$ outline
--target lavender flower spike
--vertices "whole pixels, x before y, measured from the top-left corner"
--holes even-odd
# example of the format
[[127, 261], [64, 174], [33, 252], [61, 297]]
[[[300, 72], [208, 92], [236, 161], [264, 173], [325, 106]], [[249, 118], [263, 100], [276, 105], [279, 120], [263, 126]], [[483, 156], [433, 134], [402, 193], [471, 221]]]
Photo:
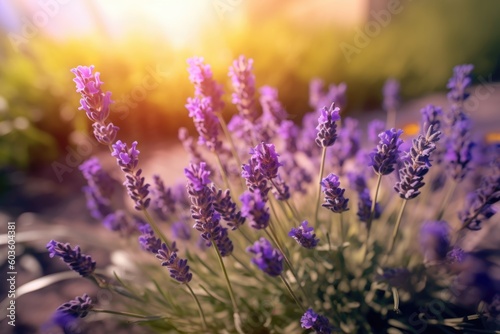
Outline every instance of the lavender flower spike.
[[248, 59], [241, 55], [233, 63], [229, 70], [229, 76], [231, 80], [234, 91], [232, 95], [232, 103], [236, 105], [240, 116], [253, 123], [257, 118], [257, 112], [255, 102], [255, 77], [252, 72], [253, 68], [253, 59]]
[[314, 330], [318, 334], [331, 334], [332, 329], [327, 318], [314, 312], [310, 307], [304, 314], [301, 318], [301, 327], [305, 329], [310, 329]]
[[66, 332], [66, 329], [72, 328], [73, 324], [80, 318], [83, 318], [87, 316], [89, 312], [93, 307], [92, 299], [86, 294], [83, 294], [81, 297], [79, 296], [74, 299], [59, 306], [56, 310], [52, 317], [52, 321], [59, 326]]
[[385, 83], [383, 89], [383, 97], [384, 95], [383, 104], [384, 108], [386, 111], [391, 110], [397, 110], [399, 106], [399, 96], [400, 86], [399, 82], [395, 79], [393, 78], [389, 78]]
[[370, 155], [371, 161], [370, 165], [378, 175], [387, 175], [393, 172], [395, 168], [395, 165], [399, 156], [399, 146], [404, 142], [399, 138], [403, 131], [401, 130], [390, 129], [386, 131], [379, 134], [380, 141], [376, 148]]
[[114, 141], [119, 128], [110, 123], [106, 124], [105, 122], [109, 115], [109, 107], [112, 102], [110, 92], [103, 93], [101, 90], [102, 81], [100, 79], [99, 72], [93, 73], [94, 66], [79, 66], [70, 70], [75, 74], [75, 78], [73, 80], [76, 84], [76, 91], [82, 95], [80, 102], [81, 105], [79, 110], [85, 110], [88, 118], [93, 121], [94, 134], [99, 143], [106, 145], [111, 145]]
[[264, 238], [261, 238], [251, 246], [247, 248], [247, 252], [255, 254], [255, 256], [252, 260], [252, 264], [253, 263], [260, 268], [259, 269], [271, 276], [278, 276], [282, 273], [283, 269], [283, 256], [278, 250], [273, 248], [268, 240]]
[[340, 184], [338, 176], [337, 176], [332, 173], [325, 178], [321, 181], [321, 185], [325, 196], [325, 202], [322, 206], [331, 210], [336, 213], [341, 213], [345, 211], [349, 210], [348, 205], [349, 199], [345, 198], [344, 195], [345, 189], [340, 188]]
[[96, 262], [89, 256], [81, 253], [80, 247], [76, 245], [74, 249], [72, 249], [69, 243], [64, 244], [55, 240], [51, 240], [46, 247], [48, 249], [50, 257], [59, 256], [70, 268], [78, 273], [83, 277], [87, 277], [92, 275], [95, 272]]
[[186, 106], [189, 112], [189, 117], [191, 117], [199, 134], [199, 138], [198, 143], [206, 145], [209, 150], [214, 151], [218, 150], [222, 144], [218, 138], [220, 125], [217, 117], [214, 113], [210, 104], [210, 99], [206, 98], [199, 99], [197, 98], [188, 98]]
[[232, 251], [232, 244], [223, 228], [220, 224], [221, 215], [215, 211], [214, 204], [214, 196], [209, 186], [210, 182], [209, 175], [210, 173], [207, 168], [205, 163], [201, 162], [199, 165], [191, 164], [190, 167], [185, 169], [185, 175], [188, 180], [187, 189], [191, 202], [191, 215], [195, 222], [193, 227], [201, 233], [202, 238], [206, 240], [208, 246], [213, 242], [215, 242], [220, 251], [226, 256], [230, 255]]
[[266, 179], [270, 180], [277, 177], [278, 173], [278, 168], [283, 165], [280, 163], [278, 158], [279, 156], [276, 152], [274, 144], [266, 144], [263, 142], [252, 149], [251, 149], [250, 153], [257, 163], [257, 169]]
[[228, 189], [224, 192], [213, 185], [210, 188], [214, 199], [213, 204], [214, 209], [219, 213], [224, 220], [228, 222], [228, 226], [230, 226], [232, 230], [235, 230], [245, 223], [245, 217], [243, 217], [241, 211], [237, 211], [237, 205], [232, 201], [230, 190]]
[[201, 57], [192, 57], [187, 60], [188, 65], [189, 79], [195, 86], [195, 96], [201, 98], [205, 98], [209, 99], [209, 103], [211, 108], [214, 113], [221, 112], [224, 107], [224, 103], [222, 100], [223, 90], [221, 85], [214, 81], [210, 65], [204, 63], [204, 59]]
[[179, 282], [185, 284], [190, 282], [192, 278], [192, 274], [189, 270], [190, 268], [187, 264], [187, 260], [178, 258], [177, 255], [176, 250], [170, 249], [166, 246], [163, 242], [156, 256], [160, 261], [162, 261], [161, 265], [167, 267], [170, 273], [170, 276]]
[[482, 221], [490, 218], [497, 212], [494, 208], [494, 204], [500, 201], [500, 159], [496, 158], [492, 163], [487, 175], [482, 179], [480, 187], [475, 192], [468, 194], [464, 209], [459, 214], [459, 218], [462, 223], [462, 228], [468, 228], [472, 230], [477, 230], [481, 228]]
[[117, 159], [117, 162], [120, 167], [126, 174], [126, 180], [123, 184], [127, 187], [128, 193], [131, 198], [135, 203], [135, 209], [140, 211], [145, 209], [149, 206], [150, 198], [147, 198], [149, 193], [149, 184], [145, 184], [145, 178], [141, 176], [143, 170], [137, 169], [139, 152], [137, 149], [137, 142], [133, 142], [130, 148], [124, 143], [119, 140], [114, 144], [112, 145], [113, 151], [111, 155]]
[[249, 220], [251, 228], [260, 229], [265, 229], [269, 224], [270, 219], [269, 208], [267, 208], [265, 203], [259, 190], [255, 190], [254, 192], [245, 191], [240, 197], [240, 201], [242, 202], [241, 215]]
[[308, 227], [308, 222], [304, 220], [298, 228], [292, 228], [288, 235], [297, 241], [298, 244], [305, 248], [312, 249], [316, 247], [319, 241], [320, 240], [316, 238], [316, 234], [313, 233], [313, 227]]
[[434, 129], [434, 126], [430, 126], [425, 136], [420, 134], [418, 138], [413, 140], [413, 144], [407, 157], [404, 161], [404, 167], [399, 170], [400, 181], [396, 183], [394, 188], [399, 194], [401, 198], [409, 200], [417, 197], [420, 193], [420, 188], [424, 186], [423, 177], [428, 172], [431, 165], [430, 160], [430, 155], [436, 148], [435, 144], [439, 139], [441, 132]]
[[337, 128], [336, 121], [340, 121], [340, 108], [336, 107], [334, 102], [329, 108], [325, 107], [321, 108], [321, 114], [318, 120], [320, 122], [316, 128], [318, 132], [315, 140], [318, 146], [323, 147], [327, 147], [332, 146], [337, 138]]

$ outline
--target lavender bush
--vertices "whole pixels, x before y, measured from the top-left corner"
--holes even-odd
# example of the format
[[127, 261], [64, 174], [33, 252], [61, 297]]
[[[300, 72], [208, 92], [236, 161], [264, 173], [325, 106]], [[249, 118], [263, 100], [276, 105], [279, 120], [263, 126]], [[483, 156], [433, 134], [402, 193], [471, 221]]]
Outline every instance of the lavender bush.
[[[115, 315], [135, 321], [156, 333], [391, 333], [486, 332], [498, 326], [499, 283], [493, 277], [485, 257], [467, 248], [467, 241], [479, 229], [494, 222], [495, 205], [500, 199], [500, 152], [492, 143], [477, 141], [470, 131], [470, 120], [465, 107], [472, 65], [457, 66], [449, 83], [449, 106], [423, 108], [420, 133], [414, 138], [395, 128], [384, 129], [384, 122], [374, 121], [363, 132], [357, 121], [342, 117], [346, 85], [332, 86], [327, 94], [322, 91], [323, 83], [315, 79], [311, 85], [311, 111], [305, 116], [302, 129], [290, 121], [274, 87], [256, 88], [252, 60], [241, 56], [230, 67], [233, 109], [237, 112], [227, 125], [223, 113], [223, 86], [215, 81], [209, 65], [201, 58], [188, 59], [189, 77], [196, 89], [185, 105], [198, 133], [198, 147], [184, 128], [178, 133], [192, 160], [184, 171], [183, 190], [163, 182], [160, 175], [151, 176], [142, 174], [137, 141], [129, 145], [115, 138], [120, 136], [116, 126], [107, 122], [111, 93], [102, 93], [99, 73], [93, 73], [93, 66], [73, 69], [82, 107], [93, 124], [96, 141], [109, 147], [135, 212], [113, 206], [113, 180], [94, 157], [80, 168], [89, 185], [84, 189], [92, 216], [125, 239], [122, 251], [131, 255], [127, 275], [112, 274], [75, 247], [53, 240], [46, 245], [51, 255], [60, 257], [71, 269], [116, 295], [115, 303], [103, 308], [86, 294], [62, 305], [55, 313], [53, 323], [69, 332], [93, 313]], [[389, 111], [387, 124], [395, 124], [399, 85], [393, 78], [384, 87], [384, 108]], [[446, 183], [440, 188], [428, 187], [439, 180]], [[465, 182], [482, 176], [481, 183]], [[370, 133], [369, 138], [362, 138], [362, 132]], [[491, 152], [482, 158], [481, 152]]]

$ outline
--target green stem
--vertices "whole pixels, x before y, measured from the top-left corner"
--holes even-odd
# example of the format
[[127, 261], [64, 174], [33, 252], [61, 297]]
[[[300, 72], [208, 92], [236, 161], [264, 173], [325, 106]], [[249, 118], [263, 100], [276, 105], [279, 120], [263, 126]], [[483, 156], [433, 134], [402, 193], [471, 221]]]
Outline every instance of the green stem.
[[[291, 205], [288, 200], [283, 200], [285, 201], [278, 201], [280, 202], [284, 202], [291, 212], [294, 218], [299, 222], [300, 222], [299, 217], [298, 210], [297, 212], [296, 208]], [[268, 179], [281, 196], [283, 196], [283, 194], [280, 189], [276, 186], [275, 182], [272, 179]]]
[[207, 328], [207, 326], [205, 316], [203, 310], [199, 301], [197, 297], [194, 293], [194, 292], [188, 283], [184, 284], [186, 285], [190, 292], [197, 305], [200, 316], [202, 321], [203, 329], [204, 330], [208, 329]]
[[270, 226], [271, 234], [269, 233], [267, 229], [264, 229], [265, 232], [270, 239], [275, 243], [279, 250], [282, 254], [285, 261], [296, 281], [301, 291], [306, 299], [307, 300], [308, 300], [308, 296], [304, 290], [297, 275], [293, 266], [291, 262], [284, 251], [284, 249], [281, 245], [271, 225]]
[[299, 300], [293, 291], [283, 275], [284, 274], [280, 274], [280, 277], [282, 281], [285, 285], [288, 291], [294, 300], [301, 309], [303, 313], [304, 312], [306, 311], [304, 307]]
[[241, 333], [240, 323], [240, 319], [238, 307], [236, 301], [232, 287], [228, 274], [221, 255], [219, 250], [217, 246], [214, 241], [212, 241], [212, 245], [216, 252], [218, 260], [224, 275], [228, 289], [233, 308], [233, 313], [236, 330], [240, 333]]
[[314, 216], [315, 218], [316, 226], [318, 226], [318, 220], [319, 208], [321, 193], [321, 182], [323, 177], [325, 160], [326, 160], [326, 147], [323, 147], [321, 156], [320, 165], [319, 179], [317, 184], [318, 186], [317, 198], [316, 199], [315, 212]]
[[164, 243], [168, 246], [169, 245], [168, 240], [161, 230], [160, 230], [158, 226], [147, 210], [147, 209], [143, 208], [142, 211], [147, 221], [152, 228], [154, 232], [161, 240]]
[[380, 188], [382, 178], [382, 174], [379, 174], [378, 176], [375, 193], [374, 196], [371, 207], [369, 220], [368, 221], [366, 225], [367, 226], [367, 230], [365, 246], [365, 250], [362, 262], [364, 262], [366, 258], [368, 250], [369, 244], [369, 239], [371, 228], [372, 222], [374, 217], [376, 205]]
[[403, 199], [402, 205], [397, 218], [396, 224], [394, 228], [392, 236], [389, 247], [389, 251], [388, 251], [387, 255], [390, 255], [392, 252], [397, 236], [399, 228], [401, 221], [402, 216], [406, 205], [408, 201], [407, 199]]
[[100, 313], [104, 313], [118, 315], [129, 317], [145, 319], [153, 319], [155, 318], [160, 319], [165, 318], [160, 316], [142, 315], [133, 313], [118, 311], [99, 309], [95, 309], [95, 308], [90, 310], [91, 312]]
[[340, 229], [341, 245], [343, 245], [345, 241], [345, 230], [344, 223], [343, 214], [341, 211], [340, 216]]

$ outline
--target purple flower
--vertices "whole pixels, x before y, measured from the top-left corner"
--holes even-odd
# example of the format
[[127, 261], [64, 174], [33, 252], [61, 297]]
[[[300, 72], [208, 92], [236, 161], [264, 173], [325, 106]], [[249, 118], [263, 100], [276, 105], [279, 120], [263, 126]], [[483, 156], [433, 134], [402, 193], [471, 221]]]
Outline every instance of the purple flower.
[[329, 158], [336, 164], [334, 165], [342, 168], [346, 160], [355, 157], [360, 148], [360, 142], [361, 132], [358, 128], [358, 121], [352, 118], [346, 117], [343, 122], [343, 126], [338, 132], [338, 136], [336, 140], [337, 144], [333, 146], [329, 153]]
[[130, 223], [124, 211], [118, 210], [112, 213], [111, 213], [105, 217], [103, 221], [103, 225], [107, 228], [112, 231], [119, 231], [124, 235], [128, 235], [132, 231]]
[[325, 196], [325, 203], [322, 204], [322, 206], [336, 213], [341, 213], [350, 209], [348, 207], [348, 204], [349, 199], [345, 198], [344, 195], [345, 189], [341, 188], [340, 187], [339, 177], [331, 173], [326, 177], [321, 182], [322, 189]]
[[180, 127], [178, 133], [178, 137], [187, 153], [188, 153], [190, 157], [190, 161], [194, 163], [198, 163], [203, 160], [202, 156], [198, 150], [198, 148], [194, 141], [193, 137], [189, 136], [188, 130], [186, 128], [182, 127]]
[[447, 257], [447, 260], [451, 263], [463, 263], [465, 259], [466, 254], [462, 248], [456, 247], [449, 251], [446, 257]]
[[169, 215], [174, 214], [176, 210], [175, 203], [175, 199], [172, 193], [172, 189], [165, 187], [164, 183], [158, 174], [153, 176], [155, 189], [152, 193], [152, 205], [157, 215], [163, 220], [168, 220]]
[[206, 98], [198, 99], [200, 98], [189, 98], [186, 107], [189, 112], [189, 117], [191, 117], [199, 134], [199, 138], [198, 143], [206, 145], [209, 150], [214, 151], [219, 150], [222, 144], [218, 137], [219, 133], [219, 121], [212, 109], [210, 103], [210, 99]]
[[248, 164], [242, 164], [242, 170], [241, 175], [245, 180], [246, 184], [248, 188], [251, 192], [259, 191], [262, 198], [265, 203], [268, 199], [267, 195], [270, 189], [271, 189], [268, 185], [268, 181], [260, 171], [257, 159], [255, 157], [251, 157]]
[[450, 228], [446, 221], [429, 221], [422, 225], [420, 232], [420, 244], [425, 260], [431, 262], [444, 260], [448, 253], [450, 246], [449, 233], [450, 235]]
[[232, 231], [238, 229], [245, 221], [245, 217], [243, 217], [241, 211], [237, 210], [236, 202], [235, 204], [231, 197], [230, 190], [228, 189], [224, 192], [213, 185], [210, 187], [213, 197], [213, 206], [215, 210], [219, 213], [224, 220], [228, 222], [227, 225], [231, 227]]
[[392, 287], [408, 289], [410, 282], [411, 274], [407, 268], [383, 268], [381, 275], [377, 275], [376, 278], [377, 281], [384, 281], [388, 283]]
[[368, 125], [368, 138], [370, 142], [377, 143], [379, 140], [379, 134], [384, 131], [385, 127], [385, 122], [382, 121], [378, 119], [369, 122]]
[[204, 59], [201, 57], [192, 57], [187, 60], [188, 65], [189, 79], [195, 86], [195, 96], [197, 97], [209, 99], [209, 104], [213, 113], [221, 112], [224, 107], [224, 103], [222, 100], [223, 91], [222, 86], [214, 80], [210, 65], [204, 63]]
[[216, 241], [216, 245], [220, 252], [222, 257], [226, 257], [231, 255], [233, 251], [234, 247], [232, 242], [229, 238], [228, 233], [228, 229], [226, 228], [221, 228], [219, 235], [219, 237]]
[[399, 97], [400, 85], [398, 81], [396, 79], [390, 78], [385, 83], [383, 89], [383, 97], [384, 95], [383, 104], [384, 108], [386, 111], [391, 110], [397, 110], [399, 106]]
[[310, 329], [314, 330], [318, 334], [331, 334], [332, 329], [327, 318], [314, 312], [310, 307], [304, 314], [301, 318], [301, 327], [305, 329]]
[[371, 162], [370, 164], [373, 168], [376, 173], [380, 175], [387, 175], [393, 172], [396, 164], [399, 157], [399, 146], [404, 142], [399, 138], [403, 131], [401, 130], [390, 129], [386, 131], [379, 134], [380, 141], [376, 148], [370, 155]]
[[185, 175], [188, 179], [187, 188], [189, 196], [191, 200], [191, 216], [195, 221], [194, 228], [200, 232], [202, 237], [207, 241], [207, 247], [213, 242], [222, 242], [228, 250], [230, 248], [226, 245], [231, 241], [229, 239], [220, 241], [221, 238], [227, 238], [227, 233], [224, 237], [220, 220], [221, 216], [214, 208], [214, 196], [209, 186], [210, 182], [209, 173], [204, 162], [203, 162], [198, 165], [194, 164], [190, 164], [190, 167], [185, 169]]
[[93, 306], [92, 300], [87, 294], [83, 294], [81, 297], [79, 296], [72, 300], [63, 304], [58, 307], [52, 317], [52, 321], [57, 325], [61, 327], [65, 332], [71, 329], [76, 322], [77, 322], [79, 318], [83, 318], [87, 316], [90, 310], [92, 310]]
[[[154, 233], [149, 224], [145, 224], [140, 229], [142, 233], [142, 235], [138, 238], [140, 246], [144, 250], [152, 253], [155, 254], [160, 250], [162, 243], [160, 239], [156, 237]], [[175, 242], [171, 244], [175, 249]]]
[[255, 77], [252, 72], [253, 68], [253, 59], [248, 59], [241, 55], [233, 63], [229, 70], [229, 76], [231, 80], [234, 92], [232, 95], [232, 103], [236, 105], [240, 116], [253, 123], [257, 118], [257, 112], [255, 104]]
[[171, 227], [172, 233], [174, 237], [174, 238], [184, 240], [190, 240], [191, 236], [191, 228], [187, 225], [185, 221], [181, 220], [180, 221], [174, 222]]
[[328, 91], [324, 92], [324, 82], [320, 79], [316, 78], [311, 80], [309, 88], [309, 104], [314, 110], [318, 110], [324, 106], [328, 106], [334, 103], [341, 108], [345, 107], [346, 103], [346, 94], [347, 86], [344, 82], [337, 85], [332, 84], [328, 86]]
[[96, 262], [89, 256], [81, 253], [80, 247], [76, 245], [74, 249], [72, 249], [69, 243], [64, 244], [55, 240], [51, 240], [46, 247], [48, 249], [50, 257], [59, 256], [70, 268], [78, 273], [83, 277], [91, 276], [95, 272]]
[[133, 142], [130, 148], [124, 143], [119, 140], [119, 141], [112, 145], [113, 151], [111, 155], [116, 158], [119, 166], [126, 175], [126, 180], [124, 183], [131, 198], [135, 203], [135, 209], [140, 211], [145, 209], [149, 206], [150, 198], [147, 198], [149, 193], [149, 184], [145, 184], [145, 178], [141, 176], [143, 170], [137, 169], [139, 152], [136, 147], [138, 142]]
[[97, 191], [95, 187], [86, 186], [81, 189], [85, 193], [87, 207], [92, 217], [97, 220], [101, 220], [108, 215], [113, 212], [110, 200], [101, 196]]
[[[370, 221], [372, 201], [368, 188], [358, 194], [359, 199], [358, 200], [358, 210], [357, 215], [360, 221], [366, 223]], [[381, 208], [379, 203], [376, 203], [374, 212], [373, 219], [378, 219], [381, 215]]]
[[262, 107], [263, 113], [262, 119], [273, 124], [277, 126], [288, 117], [287, 113], [278, 98], [278, 90], [270, 86], [264, 86], [259, 89], [261, 95], [260, 99], [260, 103]]
[[268, 240], [264, 238], [261, 238], [251, 246], [247, 248], [247, 252], [255, 254], [251, 261], [261, 270], [271, 276], [278, 276], [282, 273], [283, 269], [283, 256], [278, 250], [273, 248]]
[[266, 144], [263, 142], [254, 148], [250, 150], [250, 154], [252, 154], [252, 158], [256, 161], [257, 165], [257, 169], [266, 179], [270, 180], [277, 177], [278, 173], [278, 168], [283, 165], [279, 161], [278, 157], [279, 157], [275, 150], [275, 146], [272, 144]]
[[470, 86], [471, 82], [470, 75], [474, 68], [474, 66], [470, 64], [465, 64], [454, 67], [453, 71], [453, 75], [447, 83], [447, 87], [450, 91], [447, 96], [449, 100], [453, 105], [457, 103], [462, 103], [469, 97], [465, 90]]
[[298, 244], [305, 248], [312, 249], [316, 247], [319, 241], [320, 240], [316, 238], [316, 234], [313, 233], [314, 230], [313, 227], [308, 227], [308, 222], [304, 220], [298, 228], [292, 228], [288, 235], [297, 241]]
[[441, 123], [443, 115], [442, 109], [431, 104], [430, 104], [420, 110], [420, 112], [422, 116], [422, 128], [423, 128], [425, 132], [428, 128], [428, 127], [433, 126], [433, 130], [436, 131], [440, 131], [441, 129]]
[[463, 210], [459, 212], [459, 218], [462, 223], [462, 226], [473, 230], [480, 230], [482, 221], [490, 218], [497, 212], [494, 208], [494, 204], [500, 201], [500, 158], [496, 158], [492, 162], [486, 174], [483, 178], [479, 187], [475, 192], [468, 194]]
[[189, 168], [185, 168], [184, 171], [186, 177], [192, 188], [196, 191], [200, 191], [204, 189], [208, 185], [211, 183], [210, 178], [210, 173], [205, 162], [202, 162], [198, 164], [190, 164]]
[[413, 144], [404, 162], [404, 167], [399, 170], [400, 181], [396, 183], [394, 188], [399, 194], [401, 198], [409, 200], [417, 197], [420, 193], [419, 189], [425, 185], [423, 181], [424, 176], [427, 174], [431, 165], [430, 160], [430, 155], [436, 148], [435, 144], [439, 139], [441, 132], [435, 130], [433, 126], [430, 126], [427, 131], [426, 135], [421, 135], [416, 139], [413, 140]]
[[327, 147], [332, 146], [337, 138], [337, 126], [335, 122], [340, 120], [340, 108], [336, 107], [334, 102], [329, 108], [325, 107], [322, 108], [320, 117], [318, 119], [319, 124], [316, 128], [317, 134], [315, 141], [319, 147]]
[[242, 202], [241, 212], [242, 216], [246, 218], [250, 223], [250, 227], [257, 229], [265, 229], [269, 224], [270, 218], [269, 209], [266, 205], [259, 190], [255, 190], [254, 192], [245, 191], [240, 197], [240, 201]]
[[272, 192], [276, 199], [280, 201], [285, 201], [289, 199], [291, 195], [289, 187], [287, 183], [281, 179], [282, 178], [278, 175], [276, 179], [273, 182], [274, 187]]
[[79, 170], [81, 171], [89, 186], [95, 189], [95, 193], [99, 195], [104, 198], [109, 198], [113, 195], [114, 189], [114, 185], [113, 180], [109, 174], [103, 169], [99, 161], [96, 157], [92, 157], [84, 162], [79, 166]]
[[162, 243], [160, 248], [155, 256], [161, 261], [162, 261], [161, 265], [167, 267], [170, 273], [170, 276], [179, 282], [185, 284], [190, 282], [192, 278], [192, 274], [189, 270], [190, 268], [187, 264], [187, 260], [178, 258], [177, 255], [176, 250], [168, 248], [165, 243]]
[[94, 66], [79, 66], [70, 70], [76, 76], [73, 80], [76, 84], [76, 91], [82, 95], [80, 102], [81, 105], [79, 110], [85, 110], [88, 118], [94, 122], [93, 126], [96, 139], [101, 143], [107, 145], [111, 145], [114, 141], [119, 128], [110, 123], [106, 124], [105, 122], [109, 115], [109, 107], [112, 102], [111, 97], [111, 92], [102, 93], [101, 88], [102, 82], [100, 79], [98, 71], [93, 75]]
[[300, 130], [298, 126], [294, 122], [289, 120], [284, 120], [286, 121], [281, 122], [278, 132], [279, 137], [284, 141], [285, 146], [283, 150], [284, 151], [292, 154], [298, 152], [298, 145], [297, 140], [300, 134]]
[[446, 150], [444, 158], [448, 172], [455, 181], [459, 182], [463, 180], [470, 169], [469, 165], [472, 160], [472, 150], [475, 145], [476, 144], [470, 140], [470, 133], [471, 123], [467, 116], [464, 115], [463, 119], [456, 121], [453, 126], [452, 131], [446, 143]]

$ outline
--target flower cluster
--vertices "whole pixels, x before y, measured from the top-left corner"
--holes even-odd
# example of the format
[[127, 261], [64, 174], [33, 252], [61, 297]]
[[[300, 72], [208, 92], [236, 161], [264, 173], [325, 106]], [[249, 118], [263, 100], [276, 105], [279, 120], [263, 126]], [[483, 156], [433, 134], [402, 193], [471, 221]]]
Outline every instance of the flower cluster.
[[310, 329], [314, 330], [318, 334], [331, 334], [332, 330], [328, 320], [325, 316], [320, 315], [315, 312], [310, 308], [304, 313], [301, 319], [301, 324], [302, 328], [306, 329]]
[[327, 147], [332, 146], [337, 138], [337, 127], [336, 122], [340, 120], [340, 108], [335, 106], [335, 103], [331, 103], [330, 107], [323, 107], [321, 110], [321, 114], [318, 120], [319, 122], [318, 126], [316, 127], [317, 131], [317, 135], [315, 140], [318, 146], [323, 147]]
[[316, 238], [316, 234], [313, 233], [314, 229], [313, 227], [308, 227], [308, 222], [304, 220], [298, 228], [292, 228], [288, 235], [294, 239], [295, 239], [298, 244], [305, 248], [311, 249], [316, 247], [320, 240]]
[[80, 110], [85, 110], [87, 117], [93, 122], [94, 135], [99, 143], [110, 146], [114, 141], [119, 128], [110, 123], [105, 122], [109, 115], [109, 107], [112, 102], [111, 97], [111, 92], [102, 93], [101, 88], [102, 83], [99, 72], [93, 73], [94, 66], [79, 66], [70, 70], [75, 74], [75, 78], [73, 80], [76, 84], [76, 91], [82, 95], [80, 102]]
[[145, 178], [141, 176], [143, 170], [137, 169], [138, 163], [138, 156], [140, 152], [137, 148], [137, 142], [133, 142], [130, 148], [124, 143], [119, 140], [114, 144], [112, 145], [113, 149], [112, 156], [116, 158], [118, 164], [124, 173], [126, 173], [126, 180], [124, 183], [131, 198], [135, 203], [135, 210], [143, 210], [149, 207], [150, 198], [148, 198], [149, 192], [149, 184], [145, 184]]
[[190, 167], [185, 169], [184, 173], [188, 180], [187, 189], [191, 202], [191, 216], [195, 221], [194, 228], [200, 232], [203, 239], [207, 241], [207, 246], [214, 242], [220, 252], [226, 256], [230, 255], [233, 249], [233, 245], [229, 238], [225, 228], [220, 225], [221, 214], [216, 211], [214, 207], [214, 196], [209, 186], [211, 182], [209, 178], [210, 174], [204, 162], [198, 164], [190, 164]]
[[346, 189], [340, 188], [340, 184], [339, 177], [331, 172], [327, 177], [322, 180], [321, 183], [322, 189], [325, 196], [325, 203], [322, 204], [322, 206], [336, 213], [341, 213], [349, 210], [348, 205], [349, 199], [345, 198], [344, 194]]
[[218, 138], [219, 132], [219, 121], [212, 109], [211, 104], [211, 100], [208, 98], [189, 98], [186, 107], [189, 111], [189, 115], [193, 120], [196, 128], [199, 134], [199, 144], [206, 145], [209, 150], [214, 151], [219, 150], [222, 144]]
[[81, 295], [83, 296], [79, 296], [74, 299], [63, 304], [58, 307], [52, 317], [52, 321], [63, 329], [65, 332], [70, 330], [72, 326], [79, 318], [85, 318], [88, 314], [94, 307], [92, 299], [86, 294]]
[[87, 201], [87, 206], [93, 218], [98, 219], [102, 219], [112, 212], [110, 199], [114, 191], [114, 181], [106, 171], [102, 167], [97, 158], [92, 157], [80, 165], [79, 168], [87, 182], [87, 186], [82, 189], [86, 195]]
[[204, 99], [208, 99], [209, 109], [215, 113], [223, 111], [224, 103], [222, 100], [223, 90], [221, 85], [214, 81], [210, 65], [204, 63], [204, 59], [201, 57], [193, 57], [187, 60], [188, 65], [189, 79], [194, 85], [195, 89], [195, 96]]
[[436, 149], [436, 143], [440, 138], [441, 132], [436, 130], [435, 129], [435, 125], [431, 124], [428, 128], [425, 136], [421, 134], [414, 140], [411, 148], [404, 160], [404, 167], [399, 170], [400, 181], [395, 184], [395, 189], [399, 194], [401, 198], [408, 199], [412, 199], [416, 197], [420, 194], [420, 188], [424, 186], [423, 179], [431, 167], [430, 158], [431, 153]]
[[399, 157], [399, 146], [404, 142], [399, 138], [403, 131], [401, 130], [390, 129], [379, 134], [380, 141], [376, 148], [370, 155], [371, 162], [370, 164], [378, 175], [387, 175], [391, 173], [395, 170], [395, 166]]
[[76, 246], [72, 249], [69, 243], [64, 244], [55, 240], [51, 240], [46, 247], [48, 249], [50, 257], [58, 256], [73, 270], [78, 273], [83, 277], [87, 277], [93, 275], [96, 267], [96, 262], [89, 256], [81, 253], [81, 250], [79, 246]]
[[278, 276], [282, 274], [283, 268], [283, 256], [278, 250], [273, 248], [271, 244], [266, 238], [261, 238], [251, 246], [247, 248], [247, 252], [249, 252], [255, 255], [252, 259], [252, 263], [253, 263], [261, 270], [267, 274], [271, 276]]
[[[181, 283], [185, 284], [190, 282], [192, 278], [192, 274], [189, 269], [191, 268], [187, 264], [187, 260], [178, 258], [177, 254], [175, 249], [171, 249], [164, 243], [162, 243], [160, 248], [157, 252], [156, 257], [161, 261], [161, 265], [167, 267], [170, 273], [171, 277]], [[171, 247], [175, 247], [175, 245]]]

